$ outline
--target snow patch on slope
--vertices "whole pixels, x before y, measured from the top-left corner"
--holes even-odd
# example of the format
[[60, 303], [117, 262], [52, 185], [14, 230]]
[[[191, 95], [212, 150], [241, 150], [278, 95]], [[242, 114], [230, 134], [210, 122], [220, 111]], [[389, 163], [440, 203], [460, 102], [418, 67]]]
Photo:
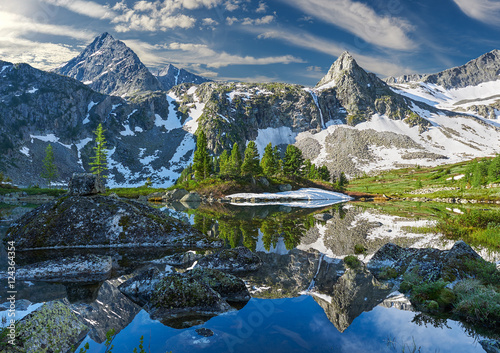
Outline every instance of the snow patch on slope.
[[284, 127], [260, 129], [259, 128], [257, 136], [255, 140], [259, 154], [262, 156], [264, 152], [266, 145], [270, 143], [274, 146], [282, 144], [291, 144], [295, 143], [295, 139], [298, 133], [293, 132], [291, 128], [283, 126]]

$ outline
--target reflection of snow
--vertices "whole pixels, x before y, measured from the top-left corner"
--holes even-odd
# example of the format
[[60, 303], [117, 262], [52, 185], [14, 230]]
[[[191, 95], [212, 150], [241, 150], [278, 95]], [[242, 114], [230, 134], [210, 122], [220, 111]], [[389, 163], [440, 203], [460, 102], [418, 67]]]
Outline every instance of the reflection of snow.
[[263, 240], [263, 234], [261, 230], [259, 228], [259, 234], [258, 239], [256, 245], [256, 250], [254, 251], [258, 252], [273, 253], [279, 255], [287, 255], [289, 252], [286, 248], [283, 237], [279, 237], [276, 245], [275, 247], [272, 243], [269, 250], [266, 250], [265, 247]]
[[344, 194], [315, 188], [303, 188], [295, 191], [291, 191], [274, 193], [241, 193], [229, 195], [226, 197], [232, 199], [238, 198], [246, 200], [257, 199], [266, 200], [268, 201], [254, 202], [243, 202], [233, 203], [231, 204], [243, 206], [263, 205], [284, 205], [292, 207], [311, 208], [322, 207], [352, 200], [352, 198]]

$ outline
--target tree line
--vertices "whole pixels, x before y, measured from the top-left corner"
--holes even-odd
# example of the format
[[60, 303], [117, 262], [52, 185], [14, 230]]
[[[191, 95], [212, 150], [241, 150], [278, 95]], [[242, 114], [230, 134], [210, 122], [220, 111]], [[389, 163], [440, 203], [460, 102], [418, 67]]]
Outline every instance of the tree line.
[[500, 181], [500, 155], [497, 155], [496, 157], [490, 160], [486, 159], [480, 161], [476, 160], [468, 164], [464, 179], [466, 180], [467, 184], [473, 187], [479, 187], [486, 184]]
[[249, 141], [242, 156], [238, 143], [234, 143], [231, 150], [225, 150], [218, 156], [211, 156], [207, 147], [207, 139], [205, 134], [202, 130], [198, 136], [192, 164], [182, 171], [177, 183], [181, 183], [193, 179], [200, 181], [213, 177], [234, 178], [250, 176], [255, 177], [261, 176], [270, 177], [306, 178], [331, 182], [341, 189], [349, 183], [343, 171], [338, 177], [332, 176], [326, 166], [317, 166], [308, 159], [304, 160], [301, 150], [293, 145], [288, 145], [282, 159], [278, 148], [270, 143], [265, 147], [263, 155], [260, 160], [256, 142]]

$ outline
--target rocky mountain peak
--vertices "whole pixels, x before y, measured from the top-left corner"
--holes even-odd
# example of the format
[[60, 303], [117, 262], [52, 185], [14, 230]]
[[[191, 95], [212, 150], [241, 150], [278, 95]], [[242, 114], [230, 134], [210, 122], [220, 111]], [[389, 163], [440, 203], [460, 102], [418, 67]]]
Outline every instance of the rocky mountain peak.
[[317, 83], [316, 87], [324, 86], [328, 84], [332, 87], [336, 85], [341, 77], [342, 76], [347, 74], [351, 74], [356, 71], [360, 70], [364, 71], [357, 63], [350, 53], [345, 50], [332, 65], [329, 70], [327, 74]]
[[161, 85], [158, 81], [149, 71], [134, 52], [122, 42], [113, 38], [110, 34], [106, 32], [95, 38], [93, 42], [86, 47], [84, 51], [64, 65], [56, 69], [55, 72], [77, 79], [95, 90], [105, 94], [124, 96], [128, 96], [138, 91], [157, 90], [161, 89]]
[[163, 69], [159, 70], [155, 76], [158, 80], [162, 86], [162, 90], [169, 90], [173, 87], [179, 84], [185, 83], [189, 83], [200, 84], [211, 80], [205, 78], [191, 73], [181, 68], [181, 70], [175, 66], [171, 64], [167, 64]]

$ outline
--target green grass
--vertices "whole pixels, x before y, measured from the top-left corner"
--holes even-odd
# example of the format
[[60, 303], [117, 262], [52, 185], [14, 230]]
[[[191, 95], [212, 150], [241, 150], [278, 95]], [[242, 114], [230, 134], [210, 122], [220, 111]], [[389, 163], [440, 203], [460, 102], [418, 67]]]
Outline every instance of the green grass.
[[[452, 177], [458, 176], [466, 173], [467, 167], [472, 161], [468, 161], [458, 163], [429, 168], [419, 167], [407, 168], [388, 171], [383, 172], [377, 175], [369, 176], [365, 176], [351, 180], [347, 188], [348, 192], [364, 193], [376, 195], [386, 195], [392, 197], [414, 197], [441, 198], [458, 198], [480, 200], [500, 200], [500, 188], [469, 188], [466, 184], [465, 178], [458, 180], [446, 180]], [[449, 190], [437, 191], [433, 193], [412, 193], [420, 189], [437, 188], [443, 187], [459, 188], [456, 190]]]

